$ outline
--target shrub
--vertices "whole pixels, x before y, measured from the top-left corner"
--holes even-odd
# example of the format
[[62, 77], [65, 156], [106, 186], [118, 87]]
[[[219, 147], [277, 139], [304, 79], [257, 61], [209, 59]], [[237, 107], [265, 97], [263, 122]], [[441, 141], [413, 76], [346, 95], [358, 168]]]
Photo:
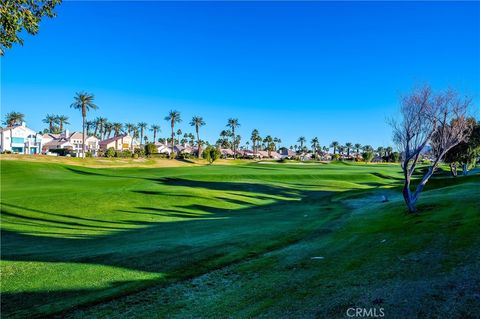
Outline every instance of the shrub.
[[126, 149], [121, 152], [121, 157], [125, 157], [123, 158], [127, 157], [127, 158], [132, 156], [132, 152], [128, 149]]
[[136, 159], [140, 158], [139, 157], [138, 153], [134, 153], [133, 155], [132, 153], [132, 158]]
[[105, 157], [110, 157], [108, 158], [115, 157], [117, 156], [117, 153], [113, 147], [109, 147], [105, 153]]
[[340, 159], [340, 155], [338, 154], [334, 154], [332, 158], [332, 160], [338, 161]]
[[400, 158], [400, 153], [398, 152], [394, 152], [390, 154], [390, 161], [395, 162], [399, 162]]
[[280, 163], [287, 163], [288, 162], [287, 158], [281, 158], [281, 159], [277, 161]]
[[148, 157], [149, 156], [153, 154], [157, 154], [158, 151], [156, 145], [152, 143], [149, 143], [145, 145], [145, 153]]
[[145, 156], [145, 150], [142, 148], [136, 148], [134, 151], [133, 155], [134, 155], [138, 156], [134, 158], [143, 157]]
[[362, 152], [362, 157], [365, 162], [367, 163], [371, 162], [374, 157], [374, 153], [371, 151], [367, 151], [363, 153]]
[[92, 152], [88, 151], [85, 153], [85, 157], [90, 158], [94, 157], [93, 156]]
[[207, 160], [210, 164], [214, 162], [216, 160], [220, 158], [221, 154], [221, 153], [220, 149], [210, 146], [209, 146], [203, 151], [202, 156], [203, 158]]
[[169, 154], [169, 158], [171, 159], [175, 159], [177, 156], [178, 155], [174, 152], [172, 152]]
[[68, 149], [51, 149], [49, 150], [51, 153], [55, 153], [59, 155], [60, 156], [66, 156], [71, 154], [71, 151]]

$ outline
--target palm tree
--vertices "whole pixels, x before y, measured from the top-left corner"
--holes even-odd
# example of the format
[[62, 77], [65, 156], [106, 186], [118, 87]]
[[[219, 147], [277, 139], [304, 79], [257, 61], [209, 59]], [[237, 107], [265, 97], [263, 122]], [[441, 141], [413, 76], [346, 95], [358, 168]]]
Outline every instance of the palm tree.
[[139, 122], [141, 123], [138, 123], [137, 127], [139, 128], [140, 132], [140, 143], [143, 143], [143, 138], [145, 129], [147, 128], [148, 124], [144, 122]]
[[259, 135], [259, 131], [256, 129], [254, 129], [251, 134], [250, 140], [252, 141], [252, 148], [254, 153], [256, 153], [256, 145]]
[[340, 144], [336, 141], [335, 141], [331, 143], [330, 147], [333, 147], [334, 155], [336, 154], [336, 150], [339, 145]]
[[51, 114], [47, 114], [43, 120], [42, 121], [47, 124], [49, 125], [49, 133], [54, 133], [55, 129], [55, 124], [58, 123], [57, 119], [59, 118], [55, 115]]
[[271, 151], [274, 146], [273, 138], [269, 135], [265, 137], [263, 141], [266, 145], [269, 158], [271, 155]]
[[175, 138], [174, 130], [175, 124], [181, 122], [181, 113], [175, 110], [171, 110], [168, 115], [169, 116], [165, 117], [165, 120], [170, 122], [171, 126], [171, 130], [172, 146], [172, 155], [174, 151], [175, 141], [174, 136]]
[[153, 126], [152, 124], [150, 130], [153, 131], [153, 141], [156, 142], [156, 140], [157, 132], [160, 131], [160, 126], [158, 125], [153, 124]]
[[345, 145], [345, 146], [347, 149], [347, 157], [351, 156], [350, 155], [350, 150], [353, 146], [353, 144], [349, 142], [348, 141]]
[[205, 125], [206, 124], [202, 117], [200, 116], [193, 116], [191, 121], [190, 124], [190, 125], [195, 127], [195, 129], [197, 137], [197, 157], [200, 158], [201, 151], [201, 147], [199, 135], [199, 128]]
[[86, 123], [86, 127], [87, 135], [90, 135], [91, 131], [91, 128], [95, 126], [95, 122], [93, 121], [87, 121]]
[[128, 135], [132, 136], [132, 134], [135, 128], [135, 124], [131, 123], [126, 123], [124, 126], [128, 134]]
[[358, 143], [357, 142], [354, 146], [356, 150], [356, 154], [357, 156], [359, 155], [359, 151], [362, 146], [362, 145]]
[[10, 130], [10, 147], [12, 150], [13, 144], [12, 140], [13, 141], [12, 137], [13, 133], [13, 127], [16, 125], [21, 124], [24, 120], [25, 115], [19, 112], [10, 112], [5, 115], [5, 120], [4, 124], [11, 129]]
[[106, 125], [108, 120], [107, 119], [102, 117], [98, 117], [96, 120], [96, 128], [98, 128], [99, 138], [102, 139], [103, 139], [105, 130], [105, 125]]
[[56, 120], [59, 125], [60, 134], [62, 131], [63, 133], [63, 126], [66, 125], [71, 124], [68, 122], [69, 118], [70, 117], [63, 115], [57, 115], [56, 118]]
[[236, 159], [236, 151], [237, 145], [236, 141], [235, 128], [239, 127], [240, 125], [239, 120], [235, 118], [231, 118], [229, 119], [228, 120], [227, 127], [231, 128], [232, 132], [233, 140], [233, 145], [234, 159]]
[[303, 150], [303, 146], [306, 141], [306, 138], [302, 136], [296, 141], [299, 143], [300, 143], [300, 149]]
[[319, 147], [319, 139], [316, 137], [315, 137], [311, 140], [311, 144], [313, 151], [313, 153], [316, 155], [318, 147]]
[[120, 131], [122, 130], [123, 126], [123, 124], [118, 122], [114, 122], [113, 124], [112, 122], [112, 128], [114, 132], [114, 137], [116, 137], [120, 135]]
[[110, 138], [111, 133], [114, 128], [113, 129], [113, 124], [109, 122], [108, 122], [104, 124], [104, 139], [107, 138], [107, 139]]
[[178, 129], [176, 133], [177, 137], [177, 141], [180, 145], [180, 138], [182, 134], [182, 130], [180, 129]]
[[78, 92], [74, 98], [74, 102], [69, 106], [82, 111], [82, 127], [83, 131], [82, 148], [82, 157], [85, 158], [85, 153], [86, 125], [85, 127], [87, 112], [90, 110], [94, 110], [98, 109], [97, 105], [93, 102], [95, 95], [84, 92]]

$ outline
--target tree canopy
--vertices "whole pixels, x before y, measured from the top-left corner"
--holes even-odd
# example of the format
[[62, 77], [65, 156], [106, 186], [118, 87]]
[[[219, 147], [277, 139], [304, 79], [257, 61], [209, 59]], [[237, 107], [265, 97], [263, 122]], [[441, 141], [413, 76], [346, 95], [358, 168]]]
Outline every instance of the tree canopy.
[[55, 6], [61, 3], [61, 0], [2, 0], [2, 4], [0, 7], [0, 55], [4, 55], [5, 50], [11, 48], [14, 43], [17, 43], [23, 46], [23, 40], [20, 36], [21, 32], [25, 31], [29, 34], [34, 35], [38, 33], [39, 29], [39, 25], [42, 17], [46, 16], [51, 18], [56, 16], [54, 10]]

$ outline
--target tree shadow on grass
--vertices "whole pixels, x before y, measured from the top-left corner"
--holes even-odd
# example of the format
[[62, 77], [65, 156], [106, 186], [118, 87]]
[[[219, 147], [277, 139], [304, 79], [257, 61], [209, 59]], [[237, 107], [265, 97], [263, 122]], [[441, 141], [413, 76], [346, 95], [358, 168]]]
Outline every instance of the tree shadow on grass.
[[[210, 206], [197, 203], [182, 206], [182, 194], [174, 207], [166, 209], [157, 207], [135, 206], [123, 212], [134, 214], [150, 214], [153, 220], [111, 221], [73, 216], [27, 208], [11, 204], [2, 204], [3, 215], [13, 222], [41, 224], [52, 229], [39, 236], [31, 235], [29, 231], [2, 230], [2, 260], [10, 261], [58, 262], [105, 265], [153, 273], [166, 274], [168, 278], [184, 279], [251, 257], [252, 251], [263, 252], [284, 246], [303, 238], [318, 227], [325, 227], [324, 220], [334, 220], [333, 216], [344, 214], [341, 207], [333, 211], [326, 208], [332, 193], [313, 190], [301, 190], [256, 183], [197, 181], [175, 178], [150, 179], [162, 185], [216, 190], [249, 198], [263, 197], [273, 201], [264, 205], [251, 206], [251, 202], [223, 197], [217, 199], [222, 202], [227, 201], [231, 204], [246, 206], [238, 209]], [[77, 298], [76, 292], [50, 291], [32, 292], [10, 292], [2, 295], [2, 314], [8, 317], [20, 310], [32, 315], [42, 311], [41, 304], [51, 305], [52, 313], [87, 301]], [[112, 233], [71, 238], [59, 237], [56, 229], [66, 230], [73, 229], [90, 230], [96, 227], [109, 229]], [[120, 290], [124, 293], [132, 291], [128, 286], [102, 288], [101, 295], [112, 296]], [[83, 295], [91, 294], [93, 299], [98, 298], [99, 290], [82, 290]], [[304, 215], [306, 209], [312, 218], [306, 221]], [[159, 221], [163, 217], [172, 217], [177, 220]], [[157, 193], [137, 191], [141, 194], [156, 195]], [[151, 285], [151, 282], [142, 282], [138, 285]], [[162, 285], [163, 279], [155, 282]], [[28, 215], [21, 212], [28, 211]]]

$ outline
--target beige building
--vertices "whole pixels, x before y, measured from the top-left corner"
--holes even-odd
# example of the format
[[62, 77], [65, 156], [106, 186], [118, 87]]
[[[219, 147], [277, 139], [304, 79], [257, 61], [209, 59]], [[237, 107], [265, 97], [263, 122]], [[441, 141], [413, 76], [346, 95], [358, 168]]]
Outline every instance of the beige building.
[[99, 145], [100, 149], [104, 150], [104, 151], [110, 148], [112, 148], [116, 150], [116, 151], [131, 150], [137, 148], [139, 145], [137, 141], [130, 136], [131, 135], [125, 134], [127, 135], [121, 135], [110, 138], [107, 139], [99, 142]]

